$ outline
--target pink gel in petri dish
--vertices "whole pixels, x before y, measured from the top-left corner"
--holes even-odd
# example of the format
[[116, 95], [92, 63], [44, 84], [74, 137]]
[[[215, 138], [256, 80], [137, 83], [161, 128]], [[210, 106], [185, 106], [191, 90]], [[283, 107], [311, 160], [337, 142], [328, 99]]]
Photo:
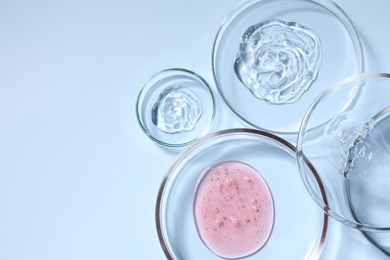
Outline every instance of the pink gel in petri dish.
[[197, 188], [194, 205], [194, 215], [199, 235], [206, 246], [217, 255], [226, 258], [238, 258], [247, 256], [254, 253], [264, 246], [268, 239], [272, 230], [274, 219], [274, 207], [271, 193], [266, 183], [259, 173], [252, 167], [244, 163], [236, 161], [228, 161], [215, 166], [207, 170], [201, 180]]

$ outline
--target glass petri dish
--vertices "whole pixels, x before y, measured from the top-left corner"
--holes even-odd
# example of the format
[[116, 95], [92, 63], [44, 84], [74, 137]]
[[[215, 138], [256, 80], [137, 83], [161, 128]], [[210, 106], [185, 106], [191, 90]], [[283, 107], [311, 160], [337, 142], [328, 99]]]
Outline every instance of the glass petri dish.
[[[188, 147], [176, 159], [167, 172], [162, 182], [158, 195], [156, 206], [156, 223], [158, 236], [163, 250], [168, 259], [225, 259], [217, 254], [210, 245], [204, 242], [199, 233], [195, 215], [195, 205], [198, 186], [208, 168], [227, 162], [240, 162], [250, 166], [258, 172], [267, 184], [273, 198], [274, 217], [272, 230], [265, 244], [258, 250], [251, 254], [241, 257], [247, 259], [303, 259], [318, 258], [321, 254], [327, 232], [328, 222], [328, 216], [318, 209], [306, 191], [296, 165], [295, 148], [285, 140], [271, 134], [254, 129], [229, 129], [209, 134]], [[317, 184], [318, 193], [321, 193], [322, 185], [320, 180]], [[313, 178], [317, 178], [317, 174], [313, 168]]]
[[151, 77], [143, 87], [140, 92], [136, 104], [136, 112], [138, 123], [145, 134], [152, 140], [161, 145], [171, 147], [178, 147], [187, 145], [208, 132], [215, 117], [216, 109], [213, 92], [207, 82], [200, 76], [192, 71], [180, 68], [171, 68], [159, 72]]
[[[329, 86], [334, 84], [343, 78], [363, 72], [364, 68], [363, 52], [360, 39], [350, 19], [340, 7], [331, 1], [325, 0], [247, 0], [240, 3], [224, 20], [218, 32], [213, 46], [212, 61], [213, 76], [218, 90], [227, 106], [242, 120], [253, 127], [273, 133], [287, 135], [297, 135], [300, 123], [305, 112], [314, 99]], [[301, 96], [293, 102], [283, 103], [277, 103], [259, 98], [252, 93], [239, 78], [235, 70], [235, 64], [243, 35], [251, 26], [276, 20], [286, 24], [293, 28], [302, 27], [306, 28], [318, 36], [321, 56], [317, 73], [315, 78]], [[257, 49], [255, 50], [256, 59], [250, 61], [248, 66], [259, 66], [254, 65], [257, 59], [261, 60], [258, 64], [265, 64], [263, 52]], [[278, 70], [281, 60], [276, 59], [275, 64], [268, 68], [267, 74]], [[303, 82], [298, 71], [295, 78], [299, 82]], [[254, 75], [261, 75], [254, 71], [250, 71]], [[297, 64], [304, 64], [299, 59]], [[252, 77], [251, 80], [255, 81], [258, 79]], [[283, 33], [275, 33], [279, 36]]]
[[[312, 197], [323, 210], [332, 217], [348, 226], [361, 230], [369, 240], [390, 256], [390, 175], [388, 169], [390, 169], [390, 75], [365, 73], [346, 78], [327, 90], [314, 101], [304, 116], [297, 140], [297, 156], [299, 168], [306, 187]], [[327, 200], [325, 201], [322, 193], [316, 190], [318, 180], [311, 177], [311, 170], [306, 165], [305, 160], [309, 160], [316, 170], [325, 190]], [[340, 97], [344, 97], [353, 91], [359, 93], [341, 114], [335, 107], [339, 106]], [[313, 128], [321, 119], [323, 123], [321, 127]]]

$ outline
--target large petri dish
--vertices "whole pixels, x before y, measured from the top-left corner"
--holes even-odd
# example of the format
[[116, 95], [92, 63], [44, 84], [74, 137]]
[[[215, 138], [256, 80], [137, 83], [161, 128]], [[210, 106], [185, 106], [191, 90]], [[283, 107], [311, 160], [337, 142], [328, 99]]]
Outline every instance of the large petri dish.
[[[273, 198], [274, 218], [272, 230], [265, 244], [258, 250], [241, 258], [248, 259], [317, 259], [321, 254], [327, 232], [328, 222], [328, 216], [317, 207], [305, 189], [296, 165], [295, 148], [285, 140], [271, 134], [254, 129], [228, 129], [207, 135], [188, 147], [179, 155], [168, 170], [162, 182], [158, 195], [156, 206], [156, 223], [158, 236], [163, 250], [168, 259], [226, 259], [219, 256], [201, 238], [196, 222], [194, 206], [199, 183], [204, 177], [205, 171], [211, 167], [226, 162], [241, 162], [252, 167], [259, 173], [268, 186]], [[321, 193], [322, 185], [318, 178], [317, 186], [318, 192]], [[317, 179], [317, 174], [313, 168], [312, 177]]]
[[[361, 230], [367, 238], [385, 253], [390, 255], [390, 156], [390, 75], [365, 73], [353, 76], [339, 82], [319, 96], [309, 108], [305, 115], [298, 135], [297, 146], [297, 156], [299, 168], [306, 187], [312, 197], [323, 210], [332, 217], [348, 226]], [[335, 109], [341, 97], [348, 95], [352, 90], [359, 93], [345, 110], [341, 113]], [[317, 180], [311, 176], [311, 169], [306, 166], [306, 160], [309, 160], [315, 169], [324, 186], [327, 200], [325, 202], [323, 194], [317, 191]], [[322, 127], [312, 128], [319, 120], [323, 122]]]
[[[343, 78], [363, 72], [364, 68], [363, 52], [361, 42], [352, 22], [345, 12], [337, 4], [327, 0], [247, 0], [240, 3], [224, 20], [219, 30], [214, 43], [212, 57], [212, 66], [214, 79], [218, 90], [227, 106], [242, 120], [253, 127], [273, 133], [287, 135], [297, 134], [302, 117], [309, 106], [327, 87], [334, 84]], [[320, 44], [321, 58], [316, 76], [303, 94], [293, 102], [285, 103], [275, 103], [256, 97], [240, 80], [234, 68], [243, 35], [251, 26], [269, 22], [279, 21], [290, 26], [294, 30], [298, 27], [307, 28], [318, 36]], [[257, 50], [253, 54], [262, 57], [258, 64], [264, 64], [264, 55]], [[279, 69], [280, 59], [274, 68], [270, 68], [271, 72]], [[283, 33], [276, 33], [278, 37]], [[297, 82], [304, 82], [300, 78]]]
[[214, 95], [209, 85], [201, 76], [194, 72], [183, 68], [170, 68], [159, 72], [152, 76], [141, 89], [138, 96], [136, 104], [136, 114], [139, 125], [145, 134], [153, 141], [163, 146], [172, 147], [181, 147], [189, 144], [204, 135], [211, 129], [216, 113], [216, 108]]

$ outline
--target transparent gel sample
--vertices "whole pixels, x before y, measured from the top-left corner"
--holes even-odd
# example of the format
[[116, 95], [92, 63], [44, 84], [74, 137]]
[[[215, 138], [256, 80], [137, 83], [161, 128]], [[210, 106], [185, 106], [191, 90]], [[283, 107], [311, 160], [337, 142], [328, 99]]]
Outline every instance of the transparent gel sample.
[[196, 94], [192, 91], [182, 86], [171, 86], [164, 89], [157, 98], [153, 105], [151, 113], [152, 121], [159, 129], [167, 133], [174, 133], [192, 130], [202, 113], [201, 102]]
[[[373, 121], [368, 124], [372, 126], [367, 128], [365, 136], [357, 140], [357, 149], [364, 149], [364, 151], [359, 154], [352, 153], [350, 156], [354, 164], [349, 168], [348, 177], [367, 177], [373, 180], [377, 180], [388, 185], [390, 184], [390, 117], [387, 117], [385, 121], [377, 122]], [[386, 194], [390, 194], [388, 189]]]
[[250, 26], [243, 35], [239, 47], [234, 64], [234, 69], [237, 76], [242, 83], [251, 91], [253, 95], [268, 102], [276, 104], [292, 103], [298, 100], [316, 78], [321, 62], [321, 46], [319, 37], [314, 31], [299, 24], [294, 22], [286, 22], [279, 20], [270, 20]]
[[[370, 161], [371, 157], [370, 151], [367, 151], [367, 146], [366, 141], [372, 130], [372, 121], [364, 122], [358, 122], [354, 116], [347, 112], [345, 112], [333, 118], [327, 125], [324, 132], [324, 138], [327, 139], [325, 149], [331, 156], [328, 158], [333, 165], [345, 176], [349, 176], [352, 168], [357, 160], [361, 160], [367, 163]], [[361, 171], [360, 175], [363, 175]]]
[[367, 178], [371, 181], [376, 180], [385, 181], [390, 184], [390, 117], [388, 116], [379, 120], [375, 117], [365, 122], [358, 122], [355, 116], [346, 112], [332, 119], [325, 129], [325, 136], [328, 140], [326, 149], [333, 155], [329, 158], [334, 166], [336, 166], [343, 175], [348, 178]]

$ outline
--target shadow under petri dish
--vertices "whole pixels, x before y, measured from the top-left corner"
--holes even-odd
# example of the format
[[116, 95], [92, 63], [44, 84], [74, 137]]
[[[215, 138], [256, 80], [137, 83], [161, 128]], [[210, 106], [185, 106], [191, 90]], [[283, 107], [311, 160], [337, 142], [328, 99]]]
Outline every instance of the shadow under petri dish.
[[[297, 141], [297, 155], [299, 168], [306, 187], [312, 197], [325, 212], [335, 219], [348, 226], [361, 230], [369, 240], [386, 254], [390, 255], [390, 149], [390, 74], [365, 73], [349, 77], [339, 82], [320, 95], [308, 109], [302, 122]], [[325, 188], [328, 200], [327, 202], [323, 201], [321, 193], [312, 188], [317, 185], [311, 174], [304, 165], [304, 158], [308, 159], [316, 170]], [[358, 93], [350, 104], [341, 114], [333, 108], [339, 104], [339, 100], [353, 91]], [[319, 128], [311, 128], [312, 121], [323, 120], [324, 124]]]
[[[387, 107], [370, 120], [370, 128], [366, 132], [362, 138], [356, 139], [349, 156], [350, 165], [348, 167], [348, 172], [345, 172], [346, 181], [345, 183], [351, 209], [356, 221], [374, 226], [386, 226], [390, 227], [390, 134], [390, 107]], [[390, 232], [371, 232], [363, 231], [367, 238], [388, 255], [390, 255]], [[358, 149], [358, 153], [353, 151]]]

